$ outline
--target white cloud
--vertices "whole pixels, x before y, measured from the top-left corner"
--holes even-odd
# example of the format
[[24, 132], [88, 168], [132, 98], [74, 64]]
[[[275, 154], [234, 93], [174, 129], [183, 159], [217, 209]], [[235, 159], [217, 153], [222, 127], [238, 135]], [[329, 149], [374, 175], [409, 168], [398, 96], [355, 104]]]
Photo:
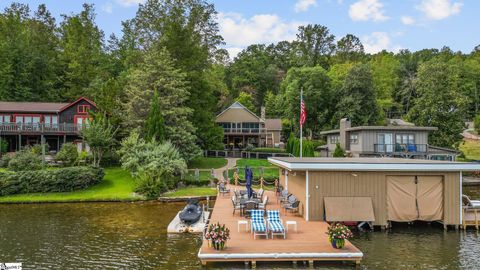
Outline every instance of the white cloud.
[[368, 20], [377, 21], [383, 21], [389, 18], [384, 14], [383, 5], [379, 0], [360, 0], [350, 5], [349, 14], [350, 18], [354, 21], [370, 21]]
[[362, 37], [362, 42], [364, 46], [365, 52], [370, 53], [376, 53], [385, 50], [394, 52], [398, 52], [402, 47], [398, 45], [393, 45], [389, 34], [385, 32], [374, 32], [369, 35]]
[[136, 5], [145, 3], [147, 1], [145, 0], [116, 0], [117, 3], [123, 6], [127, 7]]
[[449, 0], [422, 0], [420, 4], [417, 7], [417, 9], [423, 12], [428, 19], [437, 20], [441, 20], [456, 14], [460, 13], [461, 8], [464, 3], [458, 2], [452, 2]]
[[111, 13], [109, 14], [113, 13], [113, 6], [111, 2], [109, 2], [105, 3], [102, 7], [102, 10], [106, 12], [107, 13]]
[[408, 16], [402, 16], [401, 18], [401, 22], [405, 25], [412, 25], [416, 22], [415, 21], [412, 17]]
[[280, 42], [279, 41], [295, 39], [298, 27], [304, 23], [295, 21], [287, 22], [283, 20], [278, 16], [274, 14], [258, 14], [246, 19], [243, 15], [236, 13], [219, 13], [218, 17], [218, 21], [220, 29], [220, 33], [223, 37], [227, 45], [226, 48], [229, 52], [232, 59], [242, 49], [252, 44]]
[[295, 12], [304, 12], [308, 10], [311, 6], [316, 6], [317, 4], [317, 0], [297, 0], [297, 1], [294, 8]]

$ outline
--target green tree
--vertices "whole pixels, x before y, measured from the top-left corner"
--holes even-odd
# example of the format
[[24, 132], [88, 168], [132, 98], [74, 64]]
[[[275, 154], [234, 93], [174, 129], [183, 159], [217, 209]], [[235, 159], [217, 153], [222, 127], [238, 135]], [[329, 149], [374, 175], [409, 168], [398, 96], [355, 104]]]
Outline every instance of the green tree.
[[248, 109], [253, 112], [258, 111], [255, 109], [255, 105], [253, 103], [253, 99], [252, 95], [244, 92], [241, 92], [237, 98], [236, 97], [236, 101], [240, 103], [246, 107]]
[[358, 64], [351, 68], [346, 78], [342, 88], [338, 96], [337, 95], [338, 101], [336, 104], [336, 111], [333, 120], [335, 125], [339, 122], [341, 118], [349, 118], [354, 125], [373, 125], [378, 123], [381, 119], [378, 107], [376, 101], [376, 94], [374, 89], [372, 75], [369, 66], [366, 64]]
[[189, 96], [189, 84], [186, 77], [186, 74], [175, 68], [171, 59], [168, 53], [165, 49], [157, 48], [153, 48], [145, 53], [143, 63], [130, 70], [127, 76], [126, 92], [127, 100], [124, 106], [127, 114], [126, 124], [130, 127], [137, 128], [144, 128], [146, 120], [148, 116], [151, 102], [154, 97], [154, 92], [158, 91], [158, 101], [165, 124], [165, 138], [178, 148], [181, 154], [187, 161], [200, 154], [200, 149], [196, 144], [195, 128], [190, 120], [193, 112], [187, 105], [187, 101]]
[[372, 73], [373, 83], [376, 93], [376, 95], [379, 106], [383, 112], [388, 114], [391, 110], [394, 105], [393, 95], [398, 83], [398, 71], [400, 64], [397, 58], [392, 53], [388, 53], [384, 51], [372, 57], [370, 62], [371, 66]]
[[304, 125], [305, 130], [311, 131], [314, 135], [318, 135], [321, 130], [329, 126], [330, 119], [333, 112], [333, 105], [331, 101], [331, 89], [330, 80], [325, 71], [321, 66], [313, 67], [293, 68], [289, 70], [285, 79], [282, 84], [282, 92], [285, 102], [285, 106], [283, 107], [284, 117], [295, 120], [293, 122], [297, 130], [299, 130], [300, 100], [300, 94], [302, 88], [303, 90], [303, 95], [307, 113], [306, 121]]
[[364, 47], [359, 38], [351, 34], [347, 34], [346, 36], [337, 41], [336, 52], [336, 56], [340, 63], [354, 61], [359, 61], [364, 55]]
[[90, 86], [91, 82], [99, 75], [100, 71], [101, 62], [103, 58], [103, 42], [104, 34], [95, 23], [95, 13], [93, 5], [89, 4], [83, 4], [83, 9], [79, 14], [67, 16], [63, 14], [63, 20], [60, 25], [60, 44], [61, 53], [59, 57], [64, 71], [62, 78], [63, 85], [66, 89], [62, 93], [63, 98], [67, 100], [73, 100], [82, 95], [88, 95], [87, 90]]
[[416, 86], [419, 96], [408, 114], [408, 120], [419, 126], [430, 126], [437, 127], [439, 130], [430, 133], [429, 143], [433, 145], [445, 147], [456, 147], [462, 139], [461, 134], [465, 127], [464, 120], [465, 97], [461, 94], [460, 87], [461, 80], [459, 80], [458, 71], [450, 67], [445, 62], [435, 59], [421, 64], [418, 71], [418, 77], [416, 82]]
[[93, 157], [93, 161], [92, 166], [99, 167], [102, 159], [105, 152], [111, 149], [112, 145], [114, 145], [114, 136], [118, 129], [113, 126], [110, 122], [105, 116], [97, 115], [93, 121], [89, 121], [81, 131], [80, 135], [84, 141], [88, 144]]
[[162, 143], [165, 139], [165, 133], [164, 120], [160, 108], [158, 91], [155, 90], [153, 98], [151, 102], [150, 110], [147, 117], [145, 129], [146, 131], [146, 138], [149, 140], [156, 140]]
[[328, 28], [324, 26], [316, 24], [307, 24], [309, 25], [299, 27], [296, 42], [298, 53], [301, 55], [300, 58], [302, 65], [313, 67], [319, 65], [325, 68], [328, 68], [330, 55], [334, 52], [335, 48], [334, 39], [335, 41], [335, 36], [330, 33]]
[[61, 162], [66, 166], [70, 166], [74, 165], [78, 158], [78, 152], [77, 147], [75, 144], [71, 143], [64, 143], [61, 148], [59, 152], [56, 154], [55, 158], [56, 160]]

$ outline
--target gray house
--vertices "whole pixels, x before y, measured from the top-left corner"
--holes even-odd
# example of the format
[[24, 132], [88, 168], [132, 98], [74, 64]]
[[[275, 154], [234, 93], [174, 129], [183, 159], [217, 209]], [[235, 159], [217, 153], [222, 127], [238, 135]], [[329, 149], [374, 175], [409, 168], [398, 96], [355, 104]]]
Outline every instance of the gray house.
[[429, 145], [428, 140], [429, 132], [437, 130], [437, 127], [423, 127], [417, 126], [399, 119], [393, 119], [389, 120], [389, 124], [385, 126], [362, 126], [352, 127], [349, 119], [345, 118], [340, 121], [340, 128], [338, 129], [320, 132], [327, 136], [327, 144], [321, 147], [321, 155], [325, 157], [331, 157], [335, 148], [337, 143], [352, 157], [393, 157], [423, 159], [442, 160], [454, 160], [458, 153], [455, 150], [437, 147]]

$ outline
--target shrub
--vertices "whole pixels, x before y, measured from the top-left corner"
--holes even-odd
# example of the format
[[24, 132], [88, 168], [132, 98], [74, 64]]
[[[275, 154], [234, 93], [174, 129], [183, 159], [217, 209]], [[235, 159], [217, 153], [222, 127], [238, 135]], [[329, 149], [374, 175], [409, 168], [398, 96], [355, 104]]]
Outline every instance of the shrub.
[[284, 149], [276, 148], [256, 148], [252, 151], [254, 152], [271, 153], [285, 153], [285, 150]]
[[243, 149], [246, 151], [252, 151], [256, 148], [251, 144], [247, 144], [247, 146]]
[[33, 193], [60, 192], [65, 192], [84, 189], [100, 182], [104, 176], [104, 172], [102, 168], [84, 167], [68, 167], [55, 170], [26, 171], [10, 172], [0, 172], [0, 196], [10, 195], [14, 194]]
[[78, 157], [78, 151], [76, 146], [72, 143], [67, 143], [63, 144], [60, 150], [56, 155], [55, 159], [63, 163], [63, 165], [68, 166], [72, 166], [77, 161]]
[[11, 160], [11, 156], [7, 154], [5, 154], [5, 156], [4, 154], [0, 160], [0, 168], [7, 168], [8, 166], [9, 161]]
[[[41, 155], [42, 153], [42, 145], [40, 144], [36, 144], [32, 146], [33, 147], [27, 146], [23, 149], [25, 150], [29, 150], [33, 153], [37, 155]], [[45, 149], [45, 153], [48, 153], [49, 151], [49, 146], [48, 144], [44, 144]]]
[[339, 143], [337, 143], [336, 146], [335, 151], [334, 149], [333, 157], [337, 158], [340, 157], [345, 157], [345, 153], [343, 149], [341, 147]]
[[23, 171], [30, 170], [28, 171], [36, 170], [40, 170], [42, 167], [42, 162], [41, 157], [36, 154], [29, 149], [27, 148], [25, 149], [20, 151], [16, 153], [15, 154], [11, 159], [8, 164], [8, 168], [13, 171]]
[[480, 114], [478, 114], [474, 119], [474, 128], [477, 133], [480, 134]]
[[0, 143], [0, 154], [2, 154], [7, 153], [8, 149], [8, 142], [4, 139], [0, 139], [1, 140]]

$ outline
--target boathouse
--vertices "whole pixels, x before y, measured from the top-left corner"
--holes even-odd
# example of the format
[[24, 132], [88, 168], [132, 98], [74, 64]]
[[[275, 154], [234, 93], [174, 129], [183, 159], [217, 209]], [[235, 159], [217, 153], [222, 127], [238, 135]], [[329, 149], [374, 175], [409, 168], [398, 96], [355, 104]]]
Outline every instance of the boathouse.
[[390, 221], [401, 222], [420, 221], [439, 221], [445, 225], [462, 225], [462, 172], [480, 171], [480, 164], [472, 163], [411, 159], [389, 158], [291, 158], [275, 157], [269, 158], [269, 162], [279, 167], [280, 171], [280, 184], [300, 201], [300, 213], [306, 221], [343, 221], [370, 222], [374, 225], [387, 227]]

